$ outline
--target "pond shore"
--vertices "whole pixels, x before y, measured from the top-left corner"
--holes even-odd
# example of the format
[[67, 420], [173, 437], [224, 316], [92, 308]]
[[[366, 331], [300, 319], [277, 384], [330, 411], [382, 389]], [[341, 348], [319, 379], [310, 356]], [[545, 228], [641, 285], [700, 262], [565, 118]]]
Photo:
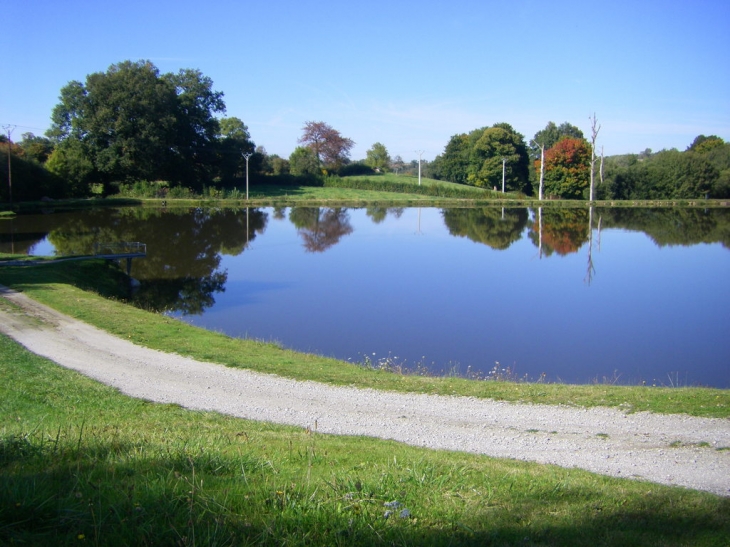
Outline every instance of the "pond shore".
[[2, 296], [17, 306], [18, 311], [0, 311], [0, 330], [34, 352], [113, 387], [130, 396], [158, 402], [175, 403], [190, 409], [211, 410], [238, 417], [299, 426], [323, 433], [359, 435], [390, 439], [427, 448], [452, 450], [580, 468], [607, 475], [687, 487], [730, 497], [730, 420], [645, 413], [627, 413], [617, 409], [515, 404], [470, 398], [386, 392], [298, 381], [199, 361], [141, 347], [59, 313], [17, 292], [2, 288]]

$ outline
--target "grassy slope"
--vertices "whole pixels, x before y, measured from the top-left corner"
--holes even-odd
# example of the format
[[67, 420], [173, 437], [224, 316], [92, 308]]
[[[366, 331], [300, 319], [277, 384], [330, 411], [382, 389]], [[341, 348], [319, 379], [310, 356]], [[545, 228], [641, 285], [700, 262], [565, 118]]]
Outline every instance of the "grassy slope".
[[422, 449], [367, 438], [319, 435], [314, 431], [244, 420], [133, 399], [34, 355], [0, 335], [0, 512], [0, 544], [57, 545], [535, 545], [547, 546], [600, 545], [726, 545], [730, 539], [730, 499], [693, 491], [595, 475], [584, 471]]

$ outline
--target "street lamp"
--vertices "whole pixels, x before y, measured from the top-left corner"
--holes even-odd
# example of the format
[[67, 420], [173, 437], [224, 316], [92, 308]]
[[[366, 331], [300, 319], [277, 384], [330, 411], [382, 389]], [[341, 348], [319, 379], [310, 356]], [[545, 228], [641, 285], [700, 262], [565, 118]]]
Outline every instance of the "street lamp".
[[417, 150], [416, 152], [419, 156], [418, 169], [418, 181], [419, 187], [421, 184], [421, 162], [422, 154], [425, 152], [421, 150]]
[[249, 167], [248, 169], [249, 163], [249, 159], [252, 155], [252, 153], [243, 153], [243, 157], [245, 158], [246, 162], [246, 200], [250, 199], [249, 198]]
[[505, 182], [506, 162], [507, 160], [504, 156], [502, 159], [503, 164], [502, 177], [502, 192], [504, 195], [505, 191]]
[[3, 125], [3, 129], [7, 131], [8, 138], [7, 136], [8, 149], [7, 153], [8, 169], [8, 195], [11, 208], [13, 204], [12, 189], [11, 162], [11, 135], [16, 126], [7, 124], [9, 125]]

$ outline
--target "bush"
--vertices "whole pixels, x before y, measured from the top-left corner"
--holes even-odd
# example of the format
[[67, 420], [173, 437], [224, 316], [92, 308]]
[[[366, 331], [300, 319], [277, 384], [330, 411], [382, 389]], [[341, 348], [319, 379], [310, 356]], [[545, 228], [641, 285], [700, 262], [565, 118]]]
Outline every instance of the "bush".
[[356, 176], [375, 175], [376, 173], [373, 169], [364, 163], [357, 162], [345, 165], [340, 168], [337, 174], [341, 177]]

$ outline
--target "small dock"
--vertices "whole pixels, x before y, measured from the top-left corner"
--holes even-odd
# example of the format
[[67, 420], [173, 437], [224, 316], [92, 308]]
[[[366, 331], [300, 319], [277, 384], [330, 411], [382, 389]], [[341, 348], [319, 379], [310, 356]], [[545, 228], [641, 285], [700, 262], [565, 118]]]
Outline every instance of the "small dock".
[[119, 261], [121, 263], [121, 259], [126, 259], [126, 271], [127, 275], [131, 275], [131, 266], [133, 258], [141, 258], [146, 257], [147, 253], [146, 244], [139, 242], [113, 242], [111, 243], [94, 243], [93, 249], [94, 253], [93, 257]]
[[126, 271], [127, 275], [131, 275], [131, 269], [132, 259], [137, 258], [143, 258], [147, 256], [147, 249], [145, 243], [137, 242], [113, 242], [109, 243], [94, 243], [93, 248], [93, 254], [89, 255], [68, 255], [46, 260], [16, 260], [0, 261], [0, 266], [38, 266], [67, 261], [96, 259], [100, 258], [108, 260], [114, 260], [121, 264], [121, 260], [126, 260]]

